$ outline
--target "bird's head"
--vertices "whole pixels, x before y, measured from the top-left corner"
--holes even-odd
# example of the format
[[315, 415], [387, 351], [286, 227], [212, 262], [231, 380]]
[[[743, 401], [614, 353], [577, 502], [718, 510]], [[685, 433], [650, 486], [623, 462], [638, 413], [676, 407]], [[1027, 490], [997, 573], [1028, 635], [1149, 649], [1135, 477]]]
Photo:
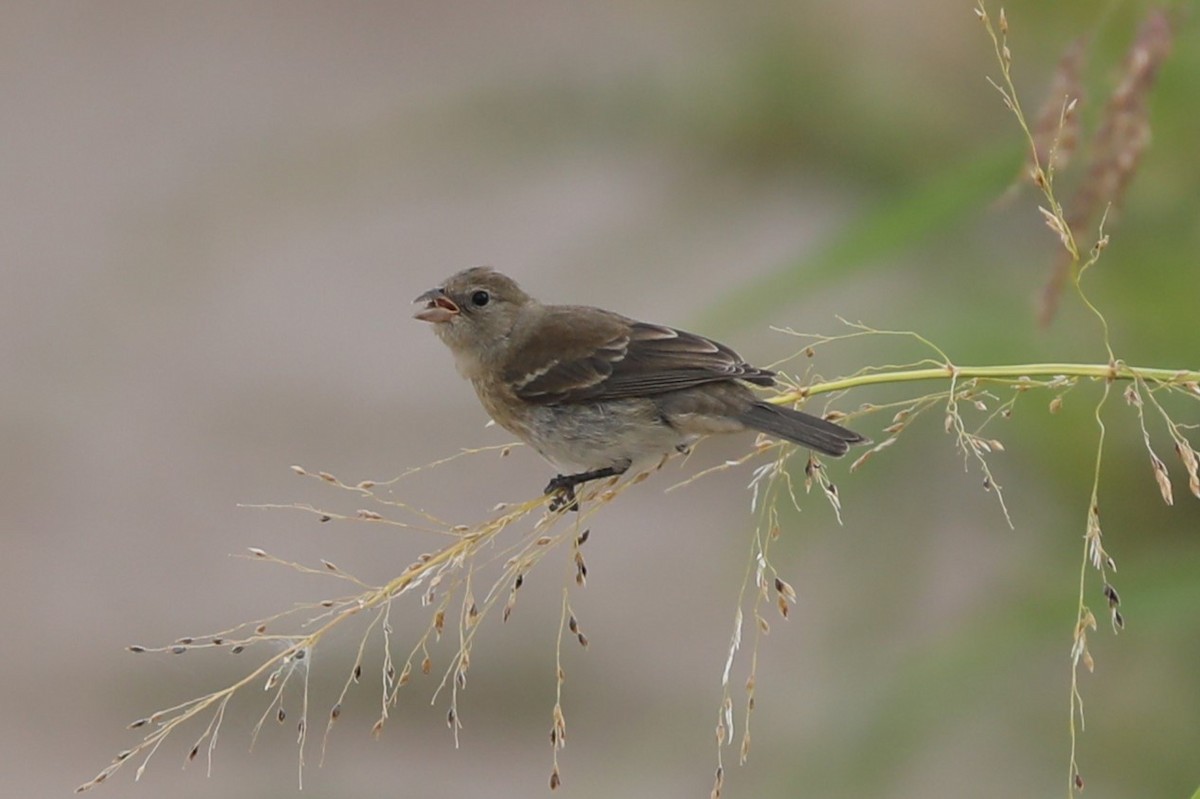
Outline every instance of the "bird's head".
[[454, 352], [461, 371], [470, 376], [476, 363], [498, 353], [509, 337], [522, 311], [535, 302], [509, 277], [488, 267], [471, 267], [450, 277], [439, 286], [420, 295], [413, 301], [424, 305], [414, 316], [418, 319], [431, 323], [436, 334]]

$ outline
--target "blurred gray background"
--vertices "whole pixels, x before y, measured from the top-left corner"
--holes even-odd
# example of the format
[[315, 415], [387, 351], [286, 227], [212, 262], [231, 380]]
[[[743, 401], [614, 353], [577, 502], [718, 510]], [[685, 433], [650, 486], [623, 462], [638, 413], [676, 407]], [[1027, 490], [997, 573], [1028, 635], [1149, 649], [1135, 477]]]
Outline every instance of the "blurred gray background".
[[[355, 508], [345, 496], [289, 472], [292, 463], [354, 480], [383, 479], [465, 448], [503, 442], [429, 330], [411, 317], [410, 299], [463, 266], [491, 263], [546, 301], [586, 302], [721, 337], [754, 362], [769, 363], [799, 348], [769, 325], [839, 333], [835, 315], [928, 334], [964, 363], [1104, 358], [1093, 323], [1070, 302], [1051, 331], [1036, 328], [1032, 302], [1055, 252], [1028, 197], [992, 207], [1019, 162], [1017, 130], [983, 77], [997, 71], [970, 2], [658, 3], [3, 3], [0, 30], [0, 271], [0, 424], [4, 605], [0, 753], [8, 796], [63, 797], [136, 739], [126, 722], [238, 679], [257, 654], [130, 655], [123, 647], [215, 631], [341, 590], [322, 580], [231, 557], [253, 545], [308, 564], [324, 557], [370, 582], [383, 582], [439, 540], [363, 524], [319, 524], [306, 514], [239, 508], [239, 503], [300, 502]], [[799, 591], [800, 605], [761, 642], [753, 751], [745, 768], [727, 751], [726, 797], [1001, 797], [1060, 794], [1067, 775], [1068, 656], [1094, 441], [1093, 388], [1079, 387], [1054, 418], [1039, 397], [997, 433], [1008, 447], [993, 463], [1013, 511], [1014, 531], [932, 418], [857, 475], [831, 465], [846, 508], [840, 529], [820, 496], [788, 515], [774, 563]], [[752, 533], [746, 468], [664, 495], [685, 474], [673, 466], [601, 513], [588, 544], [589, 586], [571, 597], [592, 646], [565, 649], [568, 746], [560, 756], [564, 796], [707, 797], [712, 781], [720, 677]], [[1185, 796], [1200, 783], [1197, 504], [1176, 482], [1177, 507], [1161, 507], [1133, 417], [1114, 406], [1103, 518], [1131, 629], [1093, 634], [1097, 671], [1082, 680], [1089, 721], [1079, 749], [1089, 797]], [[321, 768], [310, 748], [305, 796], [546, 796], [559, 592], [572, 573], [564, 552], [533, 574], [508, 625], [491, 616], [476, 643], [456, 750], [428, 678], [413, 681], [379, 742], [369, 736], [379, 700], [374, 676], [352, 693]], [[1185, 26], [1156, 98], [1155, 140], [1095, 287], [1124, 358], [1149, 365], [1196, 368], [1196, 172], [1186, 119], [1195, 119], [1196, 31]], [[295, 796], [294, 726], [268, 724], [253, 754], [245, 750], [266, 696], [255, 686], [230, 707], [211, 779], [199, 762], [178, 770], [199, 727], [168, 741], [137, 786], [130, 765], [94, 796]], [[1087, 3], [1012, 5], [1020, 86], [1036, 106], [1060, 49], [1097, 25], [1096, 87], [1101, 99], [1143, 5], [1128, 4], [1100, 23]], [[522, 449], [503, 462], [486, 455], [401, 482], [396, 497], [465, 524], [542, 488], [550, 468]], [[345, 678], [358, 637], [340, 633], [315, 653], [312, 699], [320, 720]], [[827, 377], [927, 353], [864, 342], [820, 352], [815, 368]], [[429, 611], [401, 601], [392, 617], [399, 654], [424, 630]], [[745, 451], [749, 439], [705, 443], [686, 469], [707, 467]]]

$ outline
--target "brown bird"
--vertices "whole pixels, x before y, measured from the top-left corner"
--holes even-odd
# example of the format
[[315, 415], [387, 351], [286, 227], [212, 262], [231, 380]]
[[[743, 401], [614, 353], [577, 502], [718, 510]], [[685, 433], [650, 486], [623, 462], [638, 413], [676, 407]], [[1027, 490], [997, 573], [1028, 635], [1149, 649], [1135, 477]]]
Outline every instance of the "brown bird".
[[527, 443], [563, 472], [550, 481], [544, 492], [559, 494], [551, 509], [574, 504], [574, 487], [589, 480], [622, 474], [635, 462], [681, 449], [702, 435], [758, 430], [833, 456], [843, 456], [851, 445], [870, 443], [864, 436], [819, 417], [761, 401], [745, 384], [774, 385], [774, 372], [749, 365], [729, 347], [695, 334], [634, 320], [603, 309], [577, 305], [544, 305], [524, 292], [512, 278], [485, 266], [461, 271], [413, 300], [425, 305], [414, 317], [431, 323], [436, 334], [452, 351], [459, 372], [473, 384], [482, 406], [497, 423]]

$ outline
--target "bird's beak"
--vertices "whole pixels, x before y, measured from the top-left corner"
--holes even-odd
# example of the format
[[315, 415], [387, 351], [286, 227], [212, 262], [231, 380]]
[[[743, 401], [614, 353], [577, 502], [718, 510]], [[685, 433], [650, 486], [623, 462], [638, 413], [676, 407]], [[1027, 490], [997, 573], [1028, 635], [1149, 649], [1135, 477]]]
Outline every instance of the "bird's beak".
[[448, 322], [460, 313], [459, 307], [447, 296], [443, 288], [436, 288], [422, 294], [414, 299], [414, 303], [425, 303], [425, 307], [414, 315], [414, 318], [432, 323], [444, 323]]

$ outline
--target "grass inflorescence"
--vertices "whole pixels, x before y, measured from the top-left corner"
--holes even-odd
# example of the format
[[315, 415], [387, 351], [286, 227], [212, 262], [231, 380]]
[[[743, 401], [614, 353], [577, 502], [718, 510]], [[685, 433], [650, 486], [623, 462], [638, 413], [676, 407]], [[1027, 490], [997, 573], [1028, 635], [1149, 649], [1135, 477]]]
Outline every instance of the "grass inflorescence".
[[[1097, 573], [1115, 632], [1124, 626], [1119, 597], [1109, 578], [1117, 566], [1104, 547], [1100, 519], [1099, 486], [1107, 433], [1104, 414], [1113, 381], [1120, 378], [1134, 381], [1125, 394], [1127, 402], [1135, 407], [1158, 488], [1168, 505], [1174, 501], [1165, 465], [1153, 449], [1142, 410], [1143, 389], [1151, 398], [1159, 391], [1197, 394], [1194, 373], [1163, 374], [1161, 370], [1130, 369], [1115, 354], [1106, 317], [1083, 291], [1083, 276], [1098, 263], [1110, 240], [1104, 229], [1112, 211], [1119, 206], [1135, 174], [1150, 137], [1148, 102], [1159, 68], [1172, 50], [1173, 19], [1165, 9], [1150, 8], [1135, 36], [1091, 142], [1089, 164], [1067, 208], [1056, 194], [1056, 174], [1080, 137], [1077, 110], [1083, 99], [1081, 65], [1086, 56], [1087, 38], [1075, 40], [1064, 54], [1039, 120], [1031, 126], [1022, 108], [1012, 78], [1012, 53], [1008, 40], [1008, 20], [1002, 8], [994, 22], [982, 0], [975, 9], [991, 41], [1002, 75], [1000, 82], [989, 79], [1023, 132], [1027, 143], [1027, 167], [1031, 181], [1046, 201], [1037, 208], [1062, 245], [1058, 261], [1043, 293], [1041, 319], [1046, 325], [1056, 313], [1065, 285], [1071, 285], [1077, 298], [1099, 322], [1109, 371], [1094, 412], [1097, 434], [1091, 495], [1085, 513], [1084, 551], [1080, 570], [1077, 611], [1072, 638], [1069, 719], [1070, 740], [1068, 794], [1072, 796], [1085, 787], [1077, 756], [1077, 734], [1084, 726], [1083, 700], [1079, 685], [1079, 665], [1091, 671], [1095, 663], [1088, 649], [1088, 632], [1096, 629], [1096, 617], [1087, 602], [1089, 569]], [[1200, 488], [1194, 478], [1194, 451], [1176, 424], [1155, 400], [1187, 472], [1192, 493], [1200, 498]], [[1079, 245], [1080, 232], [1096, 225], [1095, 241], [1087, 251]], [[1052, 109], [1061, 103], [1056, 125]]]
[[[552, 788], [561, 784], [558, 755], [565, 741], [562, 642], [572, 637], [584, 648], [590, 643], [570, 603], [570, 590], [585, 587], [589, 574], [583, 551], [594, 517], [629, 488], [651, 477], [653, 469], [589, 484], [580, 494], [580, 512], [548, 510], [553, 498], [541, 495], [519, 503], [497, 505], [486, 519], [475, 524], [454, 524], [394, 498], [389, 490], [416, 468], [388, 481], [344, 482], [332, 474], [293, 467], [296, 475], [357, 496], [365, 507], [346, 514], [305, 503], [251, 507], [304, 512], [320, 522], [378, 523], [443, 541], [384, 584], [370, 585], [328, 559], [305, 565], [251, 546], [243, 558], [338, 581], [346, 591], [214, 633], [183, 637], [163, 646], [130, 645], [130, 652], [179, 655], [198, 650], [224, 650], [234, 654], [264, 652], [243, 677], [223, 688], [137, 719], [129, 728], [149, 731], [78, 790], [92, 788], [135, 759], [139, 778], [162, 744], [189, 721], [202, 726], [187, 752], [187, 762], [204, 754], [210, 768], [229, 701], [244, 688], [261, 683], [270, 697], [253, 730], [252, 740], [268, 719], [295, 723], [301, 781], [313, 712], [308, 684], [313, 652], [330, 632], [354, 620], [366, 619], [353, 662], [338, 696], [321, 711], [322, 753], [350, 691], [373, 669], [380, 685], [379, 712], [372, 731], [380, 735], [401, 692], [416, 672], [427, 676], [436, 670], [431, 645], [447, 634], [457, 637], [431, 700], [446, 702], [446, 721], [456, 737], [462, 723], [458, 695], [466, 687], [476, 633], [487, 616], [499, 605], [501, 624], [513, 612], [526, 577], [551, 552], [562, 551], [569, 559], [572, 577], [564, 584], [556, 661], [556, 694], [551, 712]], [[992, 427], [1028, 395], [1040, 394], [1048, 412], [1058, 412], [1064, 395], [1082, 383], [1099, 384], [1105, 397], [1119, 381], [1148, 448], [1154, 481], [1166, 502], [1173, 502], [1168, 466], [1154, 448], [1146, 409], [1158, 416], [1185, 471], [1190, 492], [1200, 498], [1197, 455], [1188, 435], [1192, 428], [1173, 419], [1164, 400], [1177, 395], [1200, 403], [1200, 371], [1064, 363], [964, 366], [949, 361], [944, 351], [917, 334], [852, 325], [841, 335], [790, 334], [806, 339], [800, 354], [811, 356], [818, 347], [865, 336], [907, 336], [927, 348], [930, 356], [907, 364], [865, 368], [847, 377], [806, 381], [784, 375], [783, 386], [769, 401], [797, 405], [823, 395], [845, 399], [855, 388], [940, 382], [938, 389], [886, 404], [862, 404], [848, 413], [826, 408], [825, 417], [862, 425], [865, 419], [878, 419], [881, 436], [849, 466], [849, 473], [864, 467], [895, 444], [917, 418], [938, 414], [967, 466], [979, 469], [982, 487], [996, 494], [1006, 520], [1010, 517], [989, 459], [1006, 448]], [[769, 608], [786, 620], [797, 607], [797, 593], [772, 562], [771, 546], [782, 534], [780, 510], [786, 503], [799, 507], [803, 495], [817, 490], [841, 521], [841, 495], [822, 460], [791, 445], [760, 435], [743, 456], [700, 471], [666, 489], [682, 488], [714, 472], [749, 467], [750, 508], [756, 520], [724, 668], [717, 726], [718, 768], [713, 794], [718, 796], [726, 773], [720, 752], [735, 741], [733, 668], [743, 648], [747, 618], [752, 626], [737, 747], [740, 763], [751, 750], [750, 721], [755, 705], [758, 647], [770, 629]], [[1101, 540], [1098, 497], [1094, 490], [1086, 517], [1085, 565], [1099, 573], [1114, 629], [1123, 626], [1119, 596], [1109, 576], [1115, 567]], [[401, 646], [391, 614], [398, 600], [411, 600], [429, 613], [423, 629]], [[1092, 667], [1086, 636], [1097, 624], [1084, 600], [1085, 568], [1072, 651], [1072, 666]], [[465, 451], [422, 468], [445, 466], [462, 456], [504, 456], [513, 444]], [[379, 662], [367, 663], [367, 644], [374, 636], [383, 644]], [[300, 707], [293, 720], [285, 700], [290, 689], [300, 692]], [[1072, 721], [1083, 712], [1076, 681], [1072, 682]], [[791, 469], [793, 458], [804, 454], [803, 468]]]
[[[338, 696], [323, 712], [322, 753], [350, 690], [362, 681], [367, 670], [376, 669], [381, 683], [379, 713], [372, 730], [379, 736], [402, 690], [416, 671], [428, 676], [435, 668], [431, 645], [445, 634], [457, 636], [452, 656], [440, 666], [442, 675], [431, 701], [445, 700], [448, 724], [456, 738], [462, 723], [458, 704], [470, 667], [474, 637], [484, 619], [499, 603], [503, 622], [513, 613], [525, 575], [550, 553], [565, 546], [570, 553], [577, 587], [584, 587], [588, 568], [581, 549], [590, 534], [585, 525], [601, 508], [649, 474], [643, 471], [619, 483], [614, 479], [590, 485], [580, 494], [581, 510], [577, 513], [548, 510], [552, 497], [540, 496], [521, 503], [497, 505], [489, 517], [475, 525], [451, 524], [384, 493], [408, 474], [448, 463], [464, 455], [506, 454], [514, 444], [466, 451], [386, 481], [344, 482], [330, 473], [291, 467], [296, 474], [357, 495], [369, 506], [347, 515], [306, 503], [250, 506], [258, 508], [300, 510], [325, 523], [336, 521], [378, 524], [441, 537], [443, 546], [420, 556], [399, 574], [381, 585], [368, 584], [327, 559], [313, 566], [281, 558], [259, 547], [250, 547], [242, 557], [306, 574], [333, 577], [349, 587], [347, 593], [307, 603], [212, 634], [188, 636], [164, 646], [131, 645], [130, 652], [182, 654], [195, 650], [222, 649], [236, 655], [254, 651], [266, 651], [242, 678], [219, 690], [155, 712], [128, 725], [130, 729], [150, 731], [77, 790], [87, 790], [103, 782], [128, 762], [140, 760], [134, 777], [140, 777], [163, 743], [188, 722], [205, 722], [186, 758], [191, 761], [204, 751], [210, 767], [229, 701], [243, 689], [261, 682], [270, 698], [252, 732], [252, 743], [269, 717], [282, 724], [290, 718], [285, 701], [290, 687], [299, 683], [300, 707], [295, 720], [301, 785], [312, 713], [308, 685], [313, 652], [328, 634], [352, 621], [367, 618], [354, 661]], [[392, 612], [397, 601], [410, 598], [429, 613], [424, 630], [397, 655]], [[553, 711], [558, 753], [565, 728], [561, 703], [562, 667], [559, 663], [560, 689]], [[573, 612], [565, 624], [581, 646], [589, 643]], [[374, 636], [383, 644], [379, 662], [367, 664], [367, 644]], [[501, 536], [516, 530], [512, 541]], [[569, 607], [565, 588], [564, 609]]]

